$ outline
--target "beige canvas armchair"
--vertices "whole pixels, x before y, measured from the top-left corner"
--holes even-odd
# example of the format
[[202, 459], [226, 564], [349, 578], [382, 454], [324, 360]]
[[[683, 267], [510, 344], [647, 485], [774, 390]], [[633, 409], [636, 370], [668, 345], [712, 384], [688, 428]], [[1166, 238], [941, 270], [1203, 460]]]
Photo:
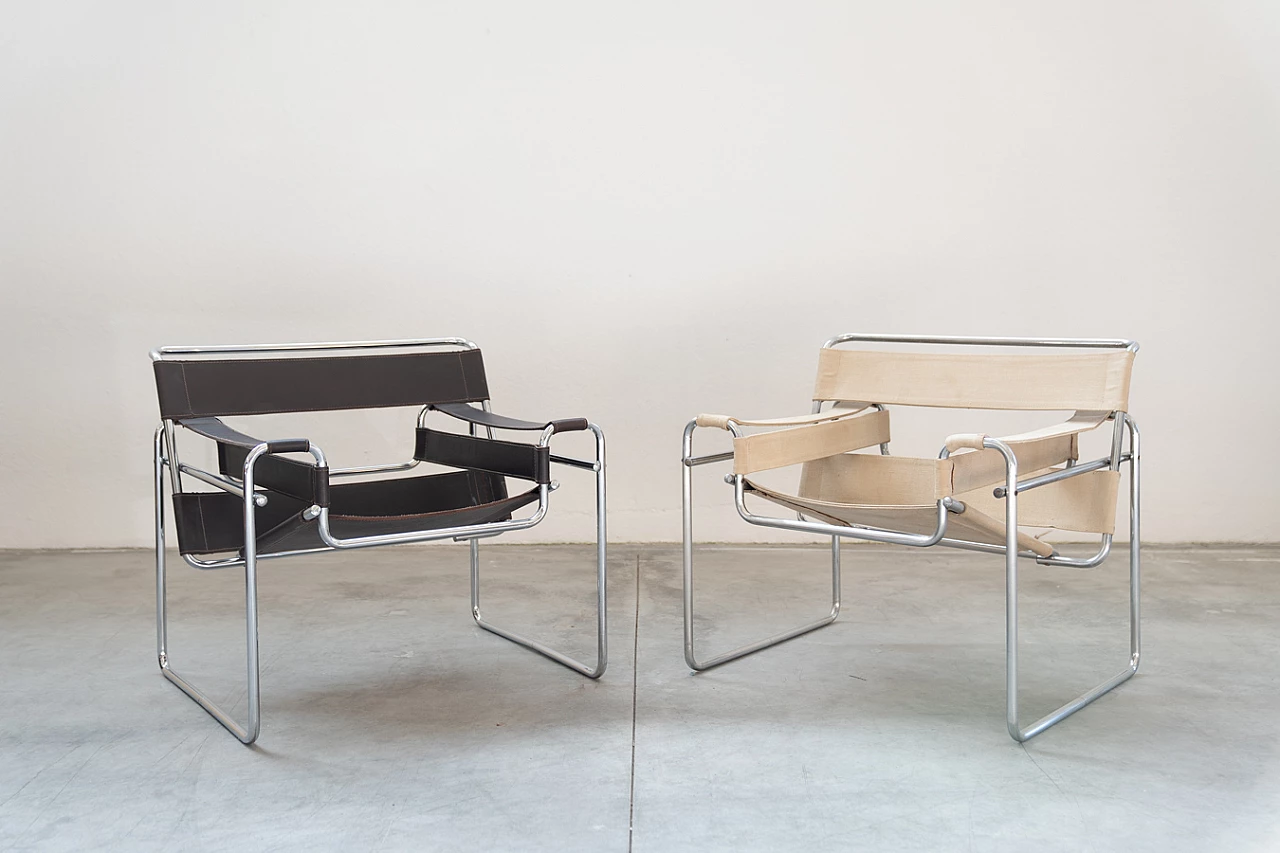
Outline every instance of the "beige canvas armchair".
[[[1007, 728], [1014, 740], [1026, 741], [1104, 694], [1137, 672], [1140, 653], [1139, 604], [1139, 432], [1127, 411], [1131, 371], [1138, 345], [1125, 340], [921, 337], [848, 334], [829, 340], [821, 349], [811, 415], [764, 420], [702, 414], [687, 425], [683, 440], [684, 630], [686, 663], [695, 671], [708, 669], [832, 623], [840, 611], [840, 541], [844, 537], [917, 547], [946, 546], [1003, 555], [1006, 563]], [[732, 460], [733, 505], [747, 523], [832, 537], [832, 596], [830, 612], [815, 621], [726, 653], [700, 659], [695, 651], [692, 492], [692, 467]], [[1025, 728], [1019, 721], [1017, 576], [1019, 558], [1054, 567], [1092, 568], [1104, 562], [1111, 551], [1122, 466], [1129, 467], [1130, 659], [1123, 671]], [[1075, 412], [1060, 423], [1000, 438], [966, 432], [942, 438], [936, 458], [890, 455], [890, 406], [1054, 412]], [[1070, 558], [1025, 528], [1074, 531], [1099, 537], [1095, 554]], [[732, 435], [733, 451], [694, 456], [693, 439], [697, 428], [725, 429]], [[1080, 462], [1080, 436], [1110, 424], [1110, 453]], [[801, 465], [798, 489], [786, 490], [760, 483], [760, 472]], [[787, 510], [789, 515], [761, 514], [757, 498]], [[902, 345], [928, 345], [928, 351], [906, 351]]]

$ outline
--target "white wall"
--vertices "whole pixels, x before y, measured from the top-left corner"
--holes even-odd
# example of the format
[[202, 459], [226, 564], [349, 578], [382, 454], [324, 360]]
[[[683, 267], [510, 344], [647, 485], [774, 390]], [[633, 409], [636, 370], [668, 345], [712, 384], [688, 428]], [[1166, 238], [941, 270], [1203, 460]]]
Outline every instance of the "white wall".
[[[150, 432], [157, 414], [146, 351], [155, 344], [465, 335], [485, 346], [497, 409], [519, 416], [590, 415], [611, 438], [612, 536], [619, 541], [679, 538], [678, 440], [683, 422], [702, 409], [768, 416], [805, 411], [819, 342], [838, 331], [1124, 336], [1141, 340], [1132, 407], [1146, 434], [1145, 529], [1149, 541], [1279, 540], [1275, 323], [1280, 252], [1280, 5], [1268, 0], [1056, 3], [385, 3], [5, 3], [0, 38], [0, 371], [0, 547], [141, 546], [150, 538]], [[405, 417], [338, 419], [319, 433], [348, 460], [402, 458], [412, 442]], [[576, 539], [591, 499], [575, 480], [558, 493], [560, 520], [541, 535]], [[721, 512], [699, 534], [724, 540], [762, 536]]]

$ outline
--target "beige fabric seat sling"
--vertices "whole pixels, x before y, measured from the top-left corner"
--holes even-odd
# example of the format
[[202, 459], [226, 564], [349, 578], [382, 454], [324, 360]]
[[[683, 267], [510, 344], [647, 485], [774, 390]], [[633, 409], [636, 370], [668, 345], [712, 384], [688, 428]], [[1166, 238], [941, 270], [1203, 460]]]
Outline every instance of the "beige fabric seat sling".
[[[821, 349], [811, 415], [763, 420], [703, 414], [687, 424], [683, 441], [684, 611], [685, 660], [692, 670], [703, 671], [832, 623], [840, 611], [840, 542], [843, 537], [917, 547], [945, 546], [1003, 555], [1006, 563], [1007, 727], [1014, 740], [1026, 741], [1098, 698], [1137, 672], [1140, 654], [1139, 601], [1140, 548], [1139, 492], [1140, 436], [1128, 409], [1130, 378], [1138, 344], [1127, 340], [924, 337], [847, 334], [830, 339]], [[695, 652], [692, 504], [692, 468], [732, 460], [734, 501], [738, 514], [750, 524], [832, 537], [832, 599], [830, 612], [813, 622], [729, 652], [700, 660]], [[1091, 568], [1103, 563], [1111, 551], [1122, 466], [1129, 467], [1130, 660], [1120, 673], [1028, 726], [1021, 726], [1018, 709], [1017, 574], [1020, 557], [1045, 566]], [[1075, 413], [1062, 423], [1003, 437], [966, 433], [946, 436], [935, 458], [890, 455], [890, 406]], [[1099, 536], [1099, 549], [1089, 557], [1064, 557], [1047, 541], [1022, 528], [1071, 531]], [[692, 439], [697, 428], [725, 429], [732, 435], [733, 451], [694, 456]], [[1110, 453], [1080, 462], [1080, 436], [1110, 424]], [[799, 489], [787, 491], [760, 482], [760, 473], [800, 465]], [[791, 515], [759, 514], [756, 505], [781, 507]], [[904, 351], [901, 345], [924, 345], [928, 351]], [[850, 348], [868, 342], [882, 348]]]

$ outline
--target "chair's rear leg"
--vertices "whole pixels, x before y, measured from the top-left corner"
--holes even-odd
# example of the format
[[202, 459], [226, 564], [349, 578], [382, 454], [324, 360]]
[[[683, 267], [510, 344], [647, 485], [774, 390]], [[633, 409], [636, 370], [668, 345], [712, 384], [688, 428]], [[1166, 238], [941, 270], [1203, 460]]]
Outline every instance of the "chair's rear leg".
[[590, 428], [596, 439], [595, 485], [596, 489], [596, 596], [597, 661], [594, 666], [587, 665], [542, 643], [492, 624], [483, 618], [480, 608], [480, 592], [479, 541], [471, 538], [469, 545], [471, 599], [472, 616], [479, 627], [547, 657], [589, 678], [599, 678], [606, 671], [608, 654], [607, 643], [607, 534], [606, 511], [605, 456], [604, 436], [600, 428], [592, 424]]
[[[245, 501], [245, 546], [247, 674], [248, 727], [242, 727], [203, 693], [174, 670], [170, 665], [167, 649], [167, 610], [165, 540], [163, 498], [163, 434], [158, 430], [155, 441], [157, 641], [158, 662], [163, 675], [191, 698], [243, 743], [252, 744], [260, 734], [260, 722], [255, 533], [253, 501]], [[253, 487], [252, 474], [249, 470], [245, 482], [246, 493], [251, 494]]]

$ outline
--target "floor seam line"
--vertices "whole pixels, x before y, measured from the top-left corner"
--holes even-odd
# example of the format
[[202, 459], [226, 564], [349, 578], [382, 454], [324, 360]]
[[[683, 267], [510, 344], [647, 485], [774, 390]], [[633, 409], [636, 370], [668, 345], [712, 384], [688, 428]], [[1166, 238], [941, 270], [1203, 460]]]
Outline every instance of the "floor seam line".
[[628, 853], [632, 853], [634, 832], [635, 781], [636, 769], [636, 740], [638, 684], [638, 645], [640, 601], [640, 572], [642, 551], [638, 551], [636, 555], [635, 578], [635, 602], [633, 648], [633, 678], [630, 783], [629, 804]]

